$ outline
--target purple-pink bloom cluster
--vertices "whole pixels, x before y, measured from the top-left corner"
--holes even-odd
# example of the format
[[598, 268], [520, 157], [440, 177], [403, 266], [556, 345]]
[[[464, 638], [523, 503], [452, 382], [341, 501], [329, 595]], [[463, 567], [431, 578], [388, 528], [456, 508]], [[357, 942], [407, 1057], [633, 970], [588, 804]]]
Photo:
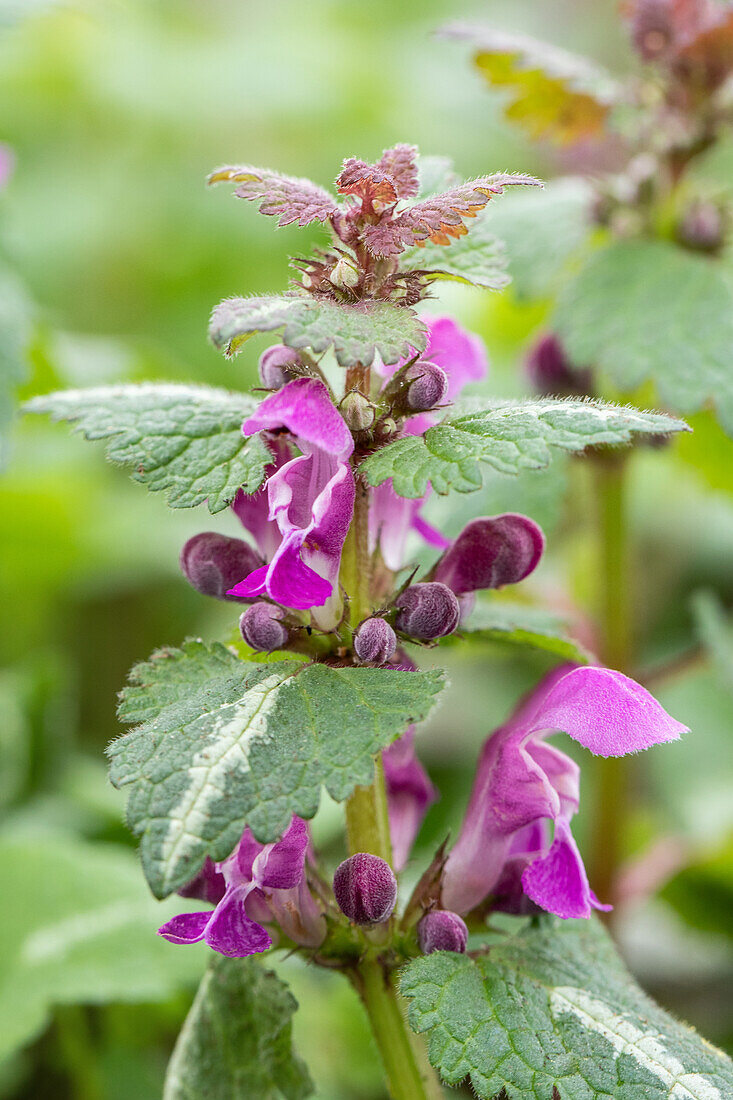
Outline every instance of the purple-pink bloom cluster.
[[[621, 756], [678, 738], [687, 728], [674, 720], [644, 688], [621, 673], [598, 667], [561, 668], [554, 670], [520, 706], [506, 724], [489, 737], [481, 752], [476, 778], [461, 832], [447, 859], [443, 874], [442, 901], [445, 907], [462, 914], [469, 911], [493, 895], [497, 908], [512, 912], [526, 911], [527, 901], [563, 918], [589, 917], [593, 908], [605, 909], [593, 893], [569, 825], [579, 806], [579, 768], [566, 754], [546, 741], [547, 734], [561, 730], [598, 756]], [[549, 841], [549, 826], [554, 825], [554, 837]]]

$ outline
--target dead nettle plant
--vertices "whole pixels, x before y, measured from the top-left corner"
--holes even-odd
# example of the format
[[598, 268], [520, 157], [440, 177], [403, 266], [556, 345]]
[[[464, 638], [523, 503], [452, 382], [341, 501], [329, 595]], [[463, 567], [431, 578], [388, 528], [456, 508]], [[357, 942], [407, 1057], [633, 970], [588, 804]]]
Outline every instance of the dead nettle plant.
[[[435, 279], [450, 278], [497, 290], [506, 283], [505, 253], [484, 213], [508, 187], [537, 188], [535, 178], [501, 173], [459, 183], [445, 159], [419, 158], [415, 147], [398, 144], [373, 164], [346, 159], [333, 194], [306, 180], [247, 166], [224, 167], [211, 175], [282, 224], [321, 222], [329, 239], [312, 257], [294, 259], [295, 279], [282, 295], [228, 299], [211, 315], [210, 338], [230, 358], [253, 333], [279, 333], [281, 341], [263, 352], [256, 395], [186, 385], [146, 384], [58, 393], [31, 401], [30, 410], [66, 420], [89, 439], [106, 439], [108, 456], [177, 508], [206, 504], [212, 516], [231, 508], [243, 527], [240, 539], [212, 529], [191, 537], [180, 553], [183, 576], [202, 596], [230, 602], [236, 642], [188, 640], [133, 668], [119, 714], [132, 729], [109, 747], [112, 783], [129, 789], [128, 821], [140, 840], [143, 869], [153, 894], [191, 899], [158, 932], [179, 949], [204, 940], [212, 959], [171, 1060], [165, 1097], [309, 1096], [313, 1086], [289, 1036], [295, 1002], [267, 962], [282, 950], [344, 974], [364, 1002], [391, 1096], [404, 1100], [442, 1096], [440, 1079], [453, 1084], [468, 1076], [481, 1097], [685, 1096], [717, 1100], [733, 1080], [720, 1055], [651, 1003], [631, 980], [591, 912], [608, 907], [592, 890], [570, 827], [579, 803], [579, 767], [547, 737], [562, 730], [598, 757], [621, 756], [676, 739], [684, 730], [643, 687], [619, 672], [593, 665], [573, 639], [548, 632], [527, 641], [555, 655], [557, 667], [484, 744], [460, 833], [404, 884], [404, 872], [426, 811], [438, 794], [418, 757], [417, 727], [447, 689], [443, 673], [417, 667], [422, 648], [471, 634], [475, 592], [521, 584], [544, 553], [544, 534], [530, 518], [516, 513], [476, 517], [450, 542], [420, 514], [428, 494], [480, 489], [483, 462], [510, 475], [548, 465], [555, 452], [628, 444], [634, 437], [665, 438], [686, 426], [670, 416], [573, 396], [513, 402], [479, 399], [457, 405], [461, 389], [486, 373], [483, 343], [449, 317], [421, 317], [418, 307]], [[329, 871], [313, 846], [308, 822], [317, 812], [322, 786], [344, 807], [346, 860]], [[410, 532], [433, 548], [432, 562], [420, 573], [407, 555]], [[489, 930], [495, 913], [507, 914], [509, 934]]]

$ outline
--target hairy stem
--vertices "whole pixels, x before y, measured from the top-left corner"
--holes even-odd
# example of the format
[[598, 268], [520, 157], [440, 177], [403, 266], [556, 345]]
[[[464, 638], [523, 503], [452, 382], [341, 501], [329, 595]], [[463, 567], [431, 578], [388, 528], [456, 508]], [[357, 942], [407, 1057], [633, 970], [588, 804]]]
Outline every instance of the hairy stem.
[[[598, 619], [600, 626], [600, 656], [606, 666], [627, 673], [631, 671], [633, 656], [631, 572], [629, 566], [629, 551], [625, 491], [628, 453], [601, 450], [592, 457], [592, 464], [597, 512], [598, 561], [597, 565]], [[590, 880], [601, 901], [613, 902], [616, 876], [623, 854], [623, 843], [629, 807], [629, 788], [633, 761], [629, 757], [598, 760], [596, 772], [598, 782], [589, 848]]]
[[405, 1021], [403, 1004], [393, 984], [391, 976], [378, 959], [370, 958], [361, 962], [355, 974], [355, 984], [366, 1010], [383, 1063], [391, 1100], [443, 1100], [443, 1091], [426, 1059], [416, 1057], [413, 1040], [423, 1043], [419, 1036], [411, 1036]]

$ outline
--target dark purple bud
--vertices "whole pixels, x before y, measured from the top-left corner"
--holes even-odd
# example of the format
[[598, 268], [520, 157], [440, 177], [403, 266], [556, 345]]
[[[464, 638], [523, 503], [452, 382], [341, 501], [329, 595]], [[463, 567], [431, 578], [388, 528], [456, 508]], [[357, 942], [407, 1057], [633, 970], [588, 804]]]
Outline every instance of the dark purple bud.
[[405, 634], [422, 641], [430, 641], [447, 635], [453, 632], [458, 624], [460, 615], [460, 608], [455, 594], [446, 584], [439, 582], [420, 582], [409, 587], [400, 595], [397, 605], [399, 610], [396, 620], [396, 627]]
[[435, 910], [425, 914], [420, 921], [417, 929], [418, 941], [421, 951], [426, 955], [438, 950], [464, 953], [467, 945], [468, 931], [466, 924], [458, 914], [447, 910]]
[[285, 612], [282, 608], [263, 602], [258, 602], [249, 607], [240, 617], [239, 627], [244, 641], [254, 650], [266, 652], [284, 648], [287, 644], [289, 636], [289, 631], [282, 621], [285, 616]]
[[448, 378], [446, 373], [439, 365], [426, 361], [419, 361], [408, 368], [404, 375], [404, 384], [406, 388], [404, 401], [408, 409], [414, 412], [422, 412], [433, 408], [445, 400], [448, 390]]
[[710, 201], [696, 200], [689, 205], [677, 229], [677, 235], [680, 242], [688, 248], [706, 252], [713, 252], [720, 248], [724, 239], [724, 224], [722, 212], [716, 204]]
[[530, 350], [525, 361], [525, 367], [530, 383], [540, 394], [564, 396], [581, 396], [592, 393], [592, 372], [588, 369], [574, 367], [568, 358], [557, 336], [549, 333], [540, 337]]
[[180, 555], [180, 567], [188, 582], [200, 593], [222, 599], [236, 599], [225, 595], [229, 590], [263, 564], [262, 560], [253, 548], [243, 540], [226, 536], [215, 532], [204, 532], [191, 537], [184, 546]]
[[301, 365], [301, 360], [297, 351], [285, 345], [272, 345], [260, 355], [259, 370], [260, 379], [264, 387], [271, 390], [277, 390], [298, 375], [292, 368]]
[[359, 660], [370, 663], [382, 664], [390, 660], [396, 652], [397, 641], [394, 629], [383, 619], [374, 617], [366, 620], [360, 624], [354, 637], [354, 649]]
[[177, 891], [180, 896], [200, 900], [215, 905], [223, 898], [226, 888], [226, 884], [223, 874], [217, 870], [213, 861], [207, 857], [199, 873], [191, 880]]
[[394, 910], [397, 893], [397, 884], [393, 871], [383, 859], [368, 853], [357, 853], [341, 863], [335, 873], [333, 883], [334, 894], [341, 911], [353, 922], [359, 924], [372, 924], [386, 921]]
[[436, 564], [435, 577], [459, 596], [482, 589], [497, 588], [521, 581], [537, 567], [544, 549], [544, 536], [540, 527], [528, 517], [520, 514], [507, 513], [492, 517], [480, 517], [470, 522]]
[[674, 5], [668, 0], [636, 0], [631, 6], [631, 38], [635, 48], [644, 61], [651, 61], [663, 58], [674, 49], [677, 31]]

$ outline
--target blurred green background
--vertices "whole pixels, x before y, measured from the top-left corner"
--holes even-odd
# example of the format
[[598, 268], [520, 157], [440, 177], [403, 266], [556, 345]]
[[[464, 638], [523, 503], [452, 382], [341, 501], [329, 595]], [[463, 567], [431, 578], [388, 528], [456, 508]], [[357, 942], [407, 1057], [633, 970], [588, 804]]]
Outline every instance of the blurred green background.
[[[0, 196], [0, 256], [8, 273], [0, 315], [3, 342], [27, 338], [29, 369], [20, 397], [59, 388], [163, 377], [248, 388], [264, 343], [252, 341], [235, 363], [226, 363], [206, 341], [207, 314], [224, 295], [282, 290], [288, 278], [287, 259], [318, 241], [318, 231], [279, 229], [223, 189], [206, 192], [202, 179], [218, 163], [249, 162], [330, 183], [348, 154], [371, 159], [396, 140], [417, 143], [425, 153], [450, 155], [462, 176], [509, 168], [550, 178], [564, 169], [552, 151], [532, 146], [508, 126], [459, 47], [433, 35], [448, 18], [475, 18], [589, 52], [621, 72], [631, 66], [615, 3], [423, 0], [309, 0], [91, 0], [58, 4], [0, 0], [0, 138], [15, 154], [15, 171]], [[16, 425], [0, 487], [2, 651], [0, 747], [0, 877], [4, 895], [0, 963], [0, 1097], [117, 1100], [158, 1098], [166, 1061], [205, 962], [203, 950], [174, 948], [154, 936], [158, 924], [178, 906], [149, 898], [123, 819], [124, 800], [106, 782], [103, 748], [116, 734], [115, 697], [130, 666], [160, 644], [180, 642], [187, 634], [219, 637], [231, 628], [231, 607], [212, 606], [181, 581], [177, 553], [188, 535], [208, 527], [236, 530], [230, 519], [169, 510], [63, 428], [29, 420]], [[708, 646], [683, 674], [657, 685], [661, 701], [694, 731], [683, 744], [649, 753], [637, 767], [629, 858], [644, 861], [618, 926], [622, 949], [647, 989], [719, 1044], [729, 1041], [731, 866], [731, 729], [733, 725], [733, 647], [724, 609], [733, 602], [733, 446], [703, 414], [696, 418], [696, 441], [645, 454], [635, 463], [633, 491], [640, 647], [646, 666], [689, 648], [700, 634]], [[541, 659], [486, 648], [467, 657], [448, 651], [455, 694], [422, 735], [422, 753], [443, 796], [428, 817], [413, 864], [414, 874], [461, 816], [479, 743], [546, 666]], [[590, 487], [581, 463], [557, 460], [549, 472], [510, 479], [488, 474], [485, 493], [434, 510], [450, 532], [473, 514], [524, 509], [545, 526], [551, 546], [533, 585], [542, 599], [591, 612], [594, 560], [589, 528]], [[380, 1070], [359, 1007], [345, 982], [288, 960], [281, 967], [307, 1011], [297, 1017], [294, 1031], [324, 1100], [381, 1100]], [[521, 354], [547, 307], [454, 286], [429, 307], [450, 311], [488, 341], [492, 393], [522, 393]], [[330, 858], [339, 857], [340, 809], [326, 804], [315, 823], [316, 837]], [[592, 810], [593, 771], [584, 760], [584, 817]]]

